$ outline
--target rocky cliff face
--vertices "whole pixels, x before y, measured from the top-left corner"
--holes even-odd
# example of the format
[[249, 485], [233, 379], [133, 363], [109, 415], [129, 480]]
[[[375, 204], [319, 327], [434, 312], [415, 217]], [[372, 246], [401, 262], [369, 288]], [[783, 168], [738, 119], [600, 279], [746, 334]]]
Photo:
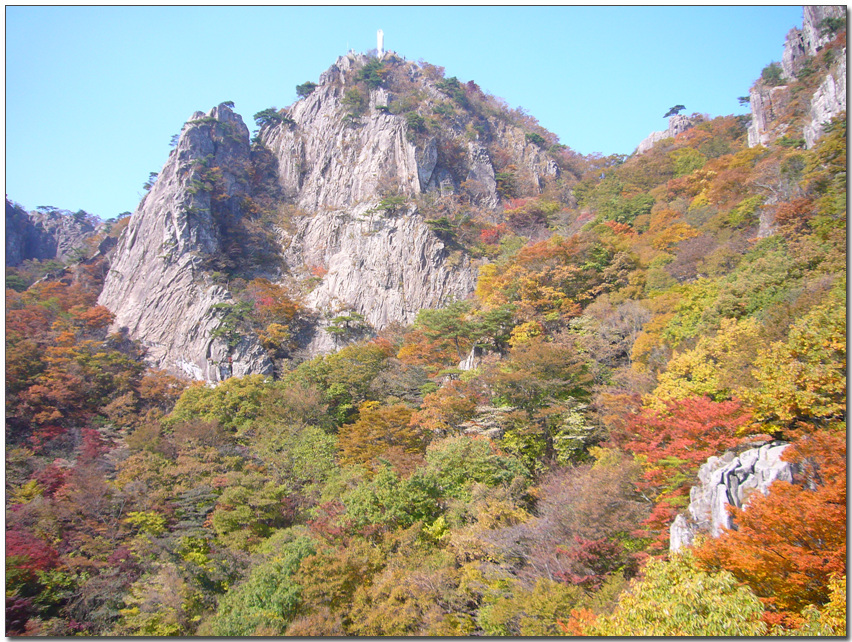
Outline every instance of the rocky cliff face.
[[770, 88], [756, 85], [750, 89], [750, 104], [752, 115], [752, 119], [748, 129], [748, 143], [750, 148], [759, 145], [766, 145], [787, 131], [787, 124], [785, 123], [772, 127], [773, 123], [781, 113], [783, 108], [789, 103], [789, 89], [786, 85]]
[[[781, 78], [786, 84], [771, 86], [760, 80], [750, 90], [752, 121], [748, 131], [748, 140], [751, 147], [768, 144], [784, 135], [798, 135], [800, 129], [807, 148], [812, 147], [821, 135], [825, 124], [846, 109], [846, 47], [832, 53], [830, 59], [823, 56], [820, 64], [825, 65], [827, 60], [833, 60], [821, 71], [812, 69], [817, 58], [834, 38], [836, 29], [831, 29], [830, 20], [845, 19], [845, 6], [805, 6], [803, 17], [802, 29], [793, 28], [787, 35], [781, 64]], [[803, 121], [799, 127], [790, 127], [795, 115], [790, 112], [796, 108], [794, 101], [796, 97], [792, 87], [798, 80], [817, 73], [823, 78], [816, 90], [810, 89], [809, 109], [801, 117]]]
[[95, 226], [83, 213], [76, 215], [68, 211], [49, 208], [28, 212], [6, 200], [6, 266], [15, 266], [29, 259], [45, 260], [54, 259], [63, 262], [75, 257], [76, 253], [84, 247], [87, 240], [95, 234]]
[[793, 28], [787, 35], [781, 64], [785, 77], [789, 80], [794, 80], [805, 65], [808, 58], [816, 55], [832, 38], [829, 31], [824, 28], [826, 20], [845, 18], [845, 7], [841, 5], [835, 6], [805, 6], [803, 12], [803, 24], [801, 29]]
[[736, 455], [731, 451], [720, 457], [711, 457], [698, 471], [699, 484], [691, 488], [688, 513], [679, 515], [670, 527], [670, 550], [675, 551], [682, 547], [691, 545], [697, 534], [702, 533], [717, 537], [726, 529], [736, 528], [726, 508], [730, 505], [740, 508], [747, 506], [750, 494], [757, 491], [768, 495], [770, 485], [777, 480], [792, 482], [796, 471], [794, 465], [780, 459], [788, 444], [770, 443], [757, 448], [753, 448]]
[[812, 148], [823, 133], [825, 124], [846, 110], [846, 49], [844, 48], [837, 60], [811, 99], [810, 105], [809, 120], [804, 126], [803, 131], [807, 148]]
[[[271, 371], [271, 364], [255, 337], [245, 336], [235, 345], [229, 345], [225, 338], [212, 336], [221, 323], [221, 306], [234, 302], [226, 288], [212, 280], [205, 267], [205, 259], [222, 250], [226, 225], [242, 215], [241, 204], [248, 188], [249, 133], [241, 118], [223, 104], [205, 114], [197, 111], [182, 130], [178, 144], [171, 153], [155, 184], [140, 204], [117, 245], [99, 302], [115, 313], [115, 326], [128, 329], [131, 336], [142, 341], [153, 365], [199, 379], [218, 380], [225, 376]], [[216, 192], [210, 189], [216, 167], [219, 171], [215, 181]]]
[[[342, 334], [326, 332], [331, 317], [352, 313], [360, 315], [367, 335], [395, 322], [410, 323], [421, 308], [437, 307], [472, 294], [477, 267], [463, 251], [431, 228], [428, 221], [461, 200], [485, 215], [498, 210], [509, 179], [534, 193], [560, 170], [541, 145], [545, 140], [516, 125], [471, 83], [466, 86], [386, 52], [381, 61], [355, 54], [342, 57], [323, 74], [314, 90], [287, 109], [268, 113], [253, 144], [241, 119], [223, 104], [206, 114], [196, 113], [184, 128], [178, 144], [118, 244], [100, 302], [116, 313], [116, 324], [144, 342], [155, 365], [202, 379], [270, 371], [271, 363], [251, 331], [227, 341], [221, 329], [229, 306], [236, 301], [227, 287], [231, 276], [244, 280], [261, 275], [302, 294], [302, 304], [313, 311], [313, 327], [298, 335], [300, 354], [309, 356], [341, 347]], [[235, 233], [248, 227], [262, 227], [277, 240], [268, 261], [234, 246]], [[365, 83], [366, 72], [379, 72]]]
[[[376, 331], [393, 322], [411, 323], [419, 310], [468, 297], [475, 287], [476, 268], [465, 254], [453, 250], [427, 227], [423, 195], [431, 195], [430, 202], [464, 192], [482, 208], [496, 208], [500, 202], [495, 167], [482, 136], [470, 136], [473, 118], [463, 113], [430, 132], [416, 125], [448, 99], [418, 66], [386, 53], [395, 80], [363, 94], [361, 107], [351, 96], [364, 90], [356, 83], [357, 71], [371, 62], [366, 56], [352, 54], [342, 57], [322, 75], [317, 89], [286, 111], [288, 120], [261, 132], [261, 140], [276, 158], [279, 184], [285, 196], [310, 214], [295, 221], [296, 230], [287, 237], [285, 259], [290, 273], [306, 278], [308, 268], [325, 273], [320, 284], [307, 296], [308, 305], [331, 314], [338, 310], [358, 312]], [[519, 129], [496, 119], [484, 123], [494, 145], [505, 150], [529, 182], [539, 184], [558, 173], [556, 165]], [[307, 351], [310, 355], [336, 347], [337, 339], [322, 331], [322, 322]], [[412, 93], [417, 95], [417, 107], [410, 106]], [[389, 196], [397, 204], [383, 206]], [[405, 101], [407, 112], [395, 109]]]
[[[428, 130], [423, 123], [434, 114], [435, 107], [448, 109], [448, 96], [438, 88], [439, 83], [427, 77], [419, 66], [387, 53], [383, 60], [391, 69], [395, 82], [365, 92], [355, 79], [357, 71], [372, 61], [365, 56], [354, 54], [342, 57], [321, 76], [319, 85], [312, 93], [286, 111], [288, 120], [261, 132], [261, 141], [277, 158], [279, 180], [285, 195], [309, 212], [354, 206], [392, 191], [410, 197], [423, 193], [458, 193], [467, 182], [467, 190], [474, 190], [479, 204], [496, 207], [500, 199], [497, 190], [495, 162], [486, 146], [485, 137], [507, 152], [512, 164], [523, 171], [525, 179], [538, 184], [559, 173], [555, 163], [526, 138], [525, 132], [497, 117], [482, 117], [475, 123], [473, 114], [458, 113], [448, 116], [441, 126]], [[470, 90], [453, 88], [464, 93]]]
[[325, 313], [308, 348], [309, 353], [327, 352], [338, 347], [339, 338], [322, 331], [329, 316], [354, 312], [362, 316], [372, 329], [379, 330], [394, 322], [411, 323], [420, 309], [437, 307], [447, 302], [466, 298], [475, 288], [475, 271], [468, 257], [459, 252], [452, 254], [441, 240], [436, 237], [417, 213], [388, 214], [384, 211], [363, 211], [363, 207], [348, 212], [340, 210], [302, 219], [285, 255], [292, 272], [306, 279], [310, 278], [306, 266], [320, 266], [324, 275], [320, 283], [306, 296], [306, 302], [314, 309]]

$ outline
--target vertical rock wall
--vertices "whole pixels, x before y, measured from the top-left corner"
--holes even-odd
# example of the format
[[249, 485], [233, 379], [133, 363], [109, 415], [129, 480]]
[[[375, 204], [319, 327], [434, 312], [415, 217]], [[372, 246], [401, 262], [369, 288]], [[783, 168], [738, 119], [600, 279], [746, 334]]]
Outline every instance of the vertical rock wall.
[[[373, 329], [380, 330], [393, 322], [412, 323], [420, 309], [438, 307], [451, 301], [467, 298], [475, 287], [476, 270], [466, 255], [456, 252], [452, 261], [450, 249], [428, 229], [421, 216], [409, 211], [393, 214], [381, 210], [329, 212], [302, 220], [285, 256], [292, 272], [310, 266], [320, 266], [325, 273], [321, 281], [308, 295], [306, 301], [314, 309], [332, 314], [345, 311], [359, 313]], [[323, 332], [323, 321], [307, 351], [311, 354], [330, 351], [337, 347], [337, 339]]]
[[809, 116], [811, 120], [803, 128], [807, 148], [812, 148], [823, 133], [825, 124], [846, 110], [847, 87], [846, 82], [846, 49], [844, 48], [837, 61], [812, 97]]
[[246, 335], [235, 347], [212, 335], [221, 323], [222, 312], [213, 305], [234, 303], [227, 289], [211, 281], [203, 268], [204, 259], [222, 249], [211, 192], [202, 186], [204, 169], [221, 168], [224, 193], [216, 195], [218, 210], [238, 217], [241, 198], [246, 192], [245, 170], [249, 157], [248, 131], [241, 119], [226, 106], [220, 105], [207, 114], [197, 111], [183, 129], [177, 147], [173, 149], [155, 184], [140, 204], [116, 247], [99, 302], [115, 314], [115, 328], [126, 328], [131, 337], [141, 339], [152, 365], [202, 380], [216, 381], [228, 376], [271, 371], [271, 363], [255, 337]]

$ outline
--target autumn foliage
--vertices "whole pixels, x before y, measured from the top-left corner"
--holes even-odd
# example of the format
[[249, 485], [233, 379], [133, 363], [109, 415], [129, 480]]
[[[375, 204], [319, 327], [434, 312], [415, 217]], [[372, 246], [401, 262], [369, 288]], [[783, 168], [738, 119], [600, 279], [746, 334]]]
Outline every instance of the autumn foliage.
[[[743, 118], [694, 115], [692, 128], [640, 155], [582, 156], [561, 145], [530, 116], [424, 62], [420, 70], [441, 97], [427, 100], [394, 56], [342, 73], [363, 99], [372, 81], [393, 89], [388, 116], [404, 118], [415, 140], [434, 135], [448, 188], [410, 199], [444, 246], [442, 261], [468, 260], [479, 268], [476, 289], [469, 297], [417, 312], [412, 321], [375, 331], [347, 312], [329, 318], [337, 350], [310, 358], [299, 349], [316, 319], [306, 303], [308, 288], [273, 281], [272, 196], [253, 197], [224, 254], [211, 259], [235, 301], [217, 310], [229, 342], [253, 333], [275, 363], [274, 375], [253, 375], [208, 385], [148, 367], [143, 346], [112, 328], [112, 314], [96, 302], [108, 265], [98, 257], [62, 267], [32, 264], [6, 269], [6, 635], [278, 636], [409, 635], [446, 636], [845, 635], [846, 482], [846, 117], [836, 118], [812, 150], [780, 143], [750, 147]], [[796, 466], [792, 483], [779, 481], [731, 513], [735, 527], [676, 556], [668, 552], [669, 525], [687, 507], [699, 468], [711, 457], [758, 446], [774, 438], [790, 444], [783, 457]], [[558, 167], [560, 173], [539, 178], [517, 163], [493, 131], [494, 116], [524, 131], [523, 144]], [[466, 164], [470, 139], [492, 159], [501, 202], [488, 208]], [[306, 266], [315, 279], [326, 278], [326, 266]], [[828, 65], [825, 51], [813, 64]]]
[[613, 433], [612, 438], [618, 446], [634, 454], [643, 465], [641, 488], [654, 499], [655, 506], [645, 525], [653, 531], [660, 534], [660, 545], [667, 545], [667, 528], [676, 514], [687, 505], [690, 487], [694, 484], [699, 467], [709, 458], [746, 442], [744, 434], [751, 425], [750, 411], [737, 401], [714, 402], [706, 398], [694, 397], [668, 403], [663, 411], [645, 409], [630, 418], [622, 434]]

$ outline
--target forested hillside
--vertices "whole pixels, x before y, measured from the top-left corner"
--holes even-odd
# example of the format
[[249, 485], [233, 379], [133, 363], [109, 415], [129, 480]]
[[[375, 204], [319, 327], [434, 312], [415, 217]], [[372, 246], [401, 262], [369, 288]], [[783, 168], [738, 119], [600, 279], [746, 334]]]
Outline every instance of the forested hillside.
[[[801, 134], [807, 101], [792, 101], [785, 136], [749, 148], [749, 117], [691, 115], [692, 127], [633, 156], [582, 156], [561, 144], [531, 116], [425, 64], [440, 101], [394, 85], [397, 99], [379, 107], [405, 119], [412, 139], [436, 136], [436, 166], [454, 188], [418, 193], [388, 187], [371, 216], [392, 218], [413, 207], [447, 249], [445, 260], [476, 271], [472, 295], [419, 311], [413, 321], [371, 326], [357, 310], [342, 307], [322, 321], [337, 349], [314, 357], [294, 348], [300, 325], [308, 320], [311, 290], [239, 262], [269, 240], [271, 225], [292, 226], [295, 205], [284, 214], [261, 201], [230, 230], [242, 244], [220, 252], [216, 279], [229, 288], [231, 323], [218, 332], [226, 343], [251, 330], [276, 368], [210, 385], [147, 366], [143, 346], [112, 326], [114, 315], [97, 301], [110, 269], [109, 256], [93, 250], [62, 268], [32, 260], [6, 270], [6, 635], [400, 636], [701, 635], [846, 635], [846, 116], [835, 117], [810, 149]], [[686, 510], [700, 468], [708, 458], [769, 443], [790, 443], [782, 458], [796, 465], [793, 482], [775, 481], [767, 495], [756, 492], [719, 538], [701, 534], [687, 550], [669, 553], [669, 527]], [[404, 82], [397, 66], [372, 63], [360, 68], [360, 97], [349, 93], [354, 121], [376, 105], [371, 91]], [[787, 87], [808, 96], [846, 43], [845, 25], [831, 23], [831, 41]], [[273, 109], [258, 115], [253, 160], [273, 147], [288, 112]], [[479, 143], [495, 171], [493, 193], [475, 181], [459, 140]], [[532, 144], [541, 175], [510, 162]], [[129, 220], [123, 217], [87, 243], [119, 237]], [[321, 264], [302, 283], [325, 277]]]

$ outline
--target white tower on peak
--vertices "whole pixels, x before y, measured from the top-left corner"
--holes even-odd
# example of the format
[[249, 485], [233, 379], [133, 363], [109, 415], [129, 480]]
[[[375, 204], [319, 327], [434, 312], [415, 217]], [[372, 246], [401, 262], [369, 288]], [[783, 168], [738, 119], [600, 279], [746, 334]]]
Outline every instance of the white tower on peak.
[[379, 29], [377, 32], [377, 55], [380, 59], [382, 57], [384, 52], [383, 47], [383, 30]]

